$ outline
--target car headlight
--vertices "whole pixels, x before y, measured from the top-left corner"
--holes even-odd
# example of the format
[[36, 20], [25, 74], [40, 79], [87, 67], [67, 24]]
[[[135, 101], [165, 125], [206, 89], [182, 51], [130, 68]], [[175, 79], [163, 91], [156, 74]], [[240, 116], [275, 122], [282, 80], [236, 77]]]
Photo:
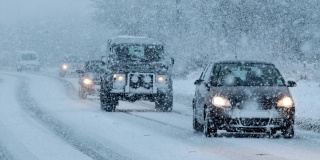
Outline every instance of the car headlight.
[[125, 82], [125, 74], [114, 74], [113, 77], [113, 81], [116, 83], [121, 83]]
[[219, 96], [214, 96], [212, 99], [212, 104], [217, 107], [231, 107], [230, 101], [227, 99], [223, 97]]
[[284, 97], [278, 101], [277, 105], [281, 107], [284, 107], [289, 108], [293, 106], [293, 101], [291, 97], [285, 96], [287, 97]]
[[85, 85], [89, 85], [93, 84], [93, 81], [91, 79], [85, 78], [83, 81], [83, 82]]
[[157, 83], [165, 83], [166, 81], [166, 77], [163, 75], [158, 75], [156, 79], [157, 79]]
[[67, 70], [68, 68], [69, 67], [65, 64], [63, 64], [62, 67], [63, 70]]

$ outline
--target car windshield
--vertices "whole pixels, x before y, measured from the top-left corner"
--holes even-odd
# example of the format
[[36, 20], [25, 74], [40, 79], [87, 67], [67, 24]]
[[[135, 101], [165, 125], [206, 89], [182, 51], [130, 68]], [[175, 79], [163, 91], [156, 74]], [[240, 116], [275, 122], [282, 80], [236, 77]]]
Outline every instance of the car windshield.
[[214, 72], [213, 85], [216, 86], [284, 86], [285, 84], [283, 79], [281, 75], [277, 69], [272, 65], [268, 64], [244, 64], [238, 65], [240, 64], [220, 64], [215, 67]]
[[122, 46], [117, 46], [113, 47], [114, 50], [119, 60], [123, 60], [126, 61], [130, 60], [133, 61], [143, 61], [148, 62], [161, 61], [159, 60], [163, 59], [163, 53], [164, 53], [162, 45], [120, 45]]
[[87, 72], [100, 72], [101, 70], [102, 68], [103, 70], [103, 62], [101, 61], [91, 61], [87, 62], [87, 63], [85, 68]]
[[22, 60], [29, 61], [36, 60], [37, 58], [38, 57], [34, 54], [22, 54], [21, 56]]

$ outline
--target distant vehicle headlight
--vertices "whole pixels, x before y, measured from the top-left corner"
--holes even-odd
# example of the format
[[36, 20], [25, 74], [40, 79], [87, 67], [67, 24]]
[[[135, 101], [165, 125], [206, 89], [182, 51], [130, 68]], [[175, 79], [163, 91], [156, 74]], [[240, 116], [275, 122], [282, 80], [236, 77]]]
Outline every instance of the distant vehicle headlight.
[[62, 67], [63, 70], [67, 70], [68, 68], [69, 67], [65, 64], [63, 64]]
[[83, 82], [85, 85], [89, 85], [93, 84], [93, 81], [91, 79], [85, 78], [83, 81]]
[[158, 75], [157, 78], [157, 82], [160, 83], [165, 83], [166, 81], [166, 77], [163, 75]]
[[212, 99], [212, 104], [217, 107], [231, 107], [230, 101], [227, 99], [223, 97], [219, 96], [214, 96]]
[[289, 108], [293, 106], [293, 101], [291, 97], [286, 96], [284, 97], [278, 101], [277, 105], [281, 107], [284, 107]]

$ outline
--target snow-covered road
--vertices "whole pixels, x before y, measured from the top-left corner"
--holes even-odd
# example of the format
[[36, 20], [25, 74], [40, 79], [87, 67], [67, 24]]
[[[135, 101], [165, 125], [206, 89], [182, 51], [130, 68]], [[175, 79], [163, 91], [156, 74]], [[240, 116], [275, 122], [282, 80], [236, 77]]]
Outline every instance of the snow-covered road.
[[217, 138], [207, 138], [200, 134], [195, 134], [192, 128], [192, 111], [189, 105], [174, 103], [174, 111], [169, 113], [155, 112], [153, 103], [145, 102], [130, 103], [121, 101], [116, 113], [108, 113], [100, 110], [99, 102], [94, 100], [83, 100], [79, 99], [75, 88], [70, 81], [53, 76], [48, 76], [44, 74], [20, 73], [0, 71], [0, 159], [34, 160], [61, 159], [75, 159], [79, 160], [86, 159], [150, 159], [154, 160], [173, 159], [279, 159], [320, 159], [320, 134], [309, 131], [297, 130], [296, 136], [292, 139], [252, 138], [237, 138], [226, 136], [221, 136]]

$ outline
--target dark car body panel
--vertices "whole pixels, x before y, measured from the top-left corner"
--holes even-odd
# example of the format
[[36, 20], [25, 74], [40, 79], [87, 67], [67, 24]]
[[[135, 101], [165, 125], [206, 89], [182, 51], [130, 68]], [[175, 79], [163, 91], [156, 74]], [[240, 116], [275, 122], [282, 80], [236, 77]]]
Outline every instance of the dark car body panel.
[[[204, 70], [200, 78], [196, 83], [196, 92], [194, 100], [194, 117], [199, 125], [204, 125], [206, 117], [209, 117], [211, 123], [219, 129], [235, 132], [265, 132], [274, 129], [280, 129], [284, 126], [294, 124], [295, 105], [289, 108], [278, 106], [278, 101], [285, 97], [292, 97], [288, 88], [286, 85], [264, 86], [220, 86], [212, 82], [216, 75], [214, 73], [216, 65], [235, 64], [242, 66], [259, 64], [257, 65], [269, 65], [275, 68], [276, 71], [280, 73], [273, 64], [264, 62], [248, 61], [224, 61], [208, 65], [207, 69]], [[213, 105], [212, 100], [214, 96], [222, 97], [230, 101], [231, 106], [225, 107], [218, 107]], [[210, 78], [205, 79], [203, 75], [210, 75]], [[284, 80], [280, 80], [284, 83]]]

